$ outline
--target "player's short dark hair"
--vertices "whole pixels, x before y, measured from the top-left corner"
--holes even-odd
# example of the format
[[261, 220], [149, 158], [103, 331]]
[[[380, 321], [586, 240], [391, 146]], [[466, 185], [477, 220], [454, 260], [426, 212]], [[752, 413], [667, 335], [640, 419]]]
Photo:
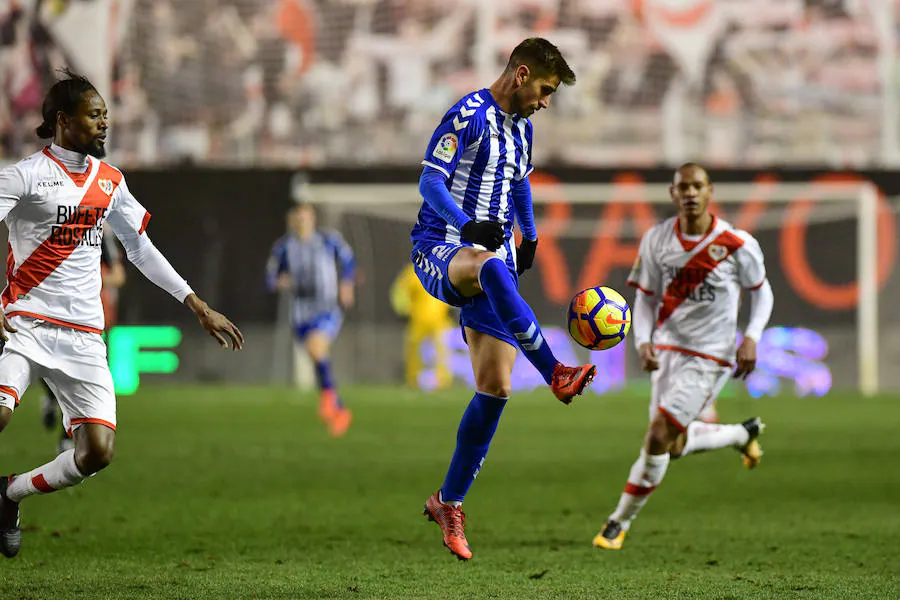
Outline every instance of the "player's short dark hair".
[[39, 138], [45, 139], [54, 138], [58, 113], [62, 112], [72, 116], [80, 103], [85, 93], [90, 92], [98, 93], [94, 85], [84, 76], [73, 72], [66, 68], [61, 70], [63, 78], [59, 80], [49, 89], [42, 103], [42, 114], [43, 122], [34, 130]]
[[574, 85], [576, 76], [557, 47], [545, 39], [536, 37], [526, 39], [517, 46], [511, 54], [506, 69], [513, 70], [524, 64], [539, 75], [555, 75], [559, 77], [561, 83], [568, 85]]
[[708, 170], [704, 167], [698, 163], [689, 161], [682, 164], [676, 171], [676, 173], [680, 173], [687, 169], [697, 169], [703, 172], [706, 176], [707, 183], [711, 183], [711, 178]]

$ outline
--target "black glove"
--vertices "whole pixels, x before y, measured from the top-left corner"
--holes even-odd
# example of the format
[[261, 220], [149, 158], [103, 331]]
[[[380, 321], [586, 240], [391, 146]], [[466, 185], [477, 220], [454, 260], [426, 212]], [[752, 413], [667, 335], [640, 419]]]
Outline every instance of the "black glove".
[[461, 230], [461, 235], [469, 242], [483, 246], [493, 252], [503, 245], [504, 239], [504, 232], [503, 227], [500, 223], [492, 221], [486, 221], [478, 222], [471, 220], [464, 224]]
[[517, 274], [521, 275], [533, 266], [538, 240], [531, 240], [523, 239], [517, 250]]

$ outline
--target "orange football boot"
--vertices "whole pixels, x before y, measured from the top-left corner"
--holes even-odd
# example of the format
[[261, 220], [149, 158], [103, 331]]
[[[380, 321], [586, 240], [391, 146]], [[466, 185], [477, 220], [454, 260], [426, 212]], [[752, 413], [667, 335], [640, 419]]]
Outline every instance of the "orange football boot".
[[328, 427], [330, 435], [334, 437], [339, 437], [344, 435], [348, 429], [352, 421], [352, 412], [346, 408], [339, 408], [330, 418], [328, 421]]
[[592, 365], [585, 365], [574, 367], [568, 367], [559, 362], [555, 367], [552, 376], [551, 389], [555, 396], [564, 404], [570, 404], [574, 396], [582, 394], [584, 389], [593, 379], [596, 373], [596, 366]]
[[423, 513], [431, 521], [437, 522], [443, 533], [443, 544], [460, 560], [468, 560], [473, 556], [464, 533], [465, 515], [463, 509], [444, 504], [440, 499], [440, 489], [427, 499]]
[[337, 395], [335, 391], [331, 389], [327, 389], [320, 392], [320, 401], [318, 411], [319, 418], [329, 424], [333, 418], [340, 410], [337, 399]]

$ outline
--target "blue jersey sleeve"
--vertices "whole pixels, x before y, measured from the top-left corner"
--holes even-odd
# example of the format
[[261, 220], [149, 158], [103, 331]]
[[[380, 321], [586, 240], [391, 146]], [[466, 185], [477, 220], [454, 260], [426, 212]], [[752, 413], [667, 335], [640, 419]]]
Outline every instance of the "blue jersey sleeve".
[[419, 190], [428, 205], [438, 213], [445, 221], [461, 231], [463, 227], [470, 219], [456, 203], [449, 191], [447, 184], [448, 179], [441, 170], [426, 165], [420, 179]]
[[537, 235], [533, 212], [533, 204], [530, 184], [528, 176], [515, 183], [512, 189], [512, 197], [518, 223], [523, 236], [526, 240], [537, 240]]
[[473, 144], [479, 141], [485, 129], [485, 116], [483, 110], [479, 110], [484, 101], [479, 93], [473, 93], [462, 100], [444, 115], [440, 125], [435, 130], [427, 147], [422, 164], [440, 171], [448, 178], [452, 176], [464, 152]]
[[274, 244], [266, 266], [266, 284], [268, 289], [272, 292], [276, 291], [277, 279], [283, 273], [288, 272], [286, 245], [283, 239], [279, 239]]
[[341, 279], [344, 281], [351, 281], [355, 280], [356, 266], [355, 256], [353, 250], [340, 233], [336, 231], [328, 231], [325, 236], [325, 240], [329, 247], [333, 249], [341, 270]]

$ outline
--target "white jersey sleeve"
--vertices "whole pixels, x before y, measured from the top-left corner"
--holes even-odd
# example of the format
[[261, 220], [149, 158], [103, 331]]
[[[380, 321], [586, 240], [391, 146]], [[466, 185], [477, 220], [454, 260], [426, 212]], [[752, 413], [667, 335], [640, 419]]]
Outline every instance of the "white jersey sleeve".
[[142, 234], [145, 230], [150, 218], [150, 214], [137, 200], [131, 193], [123, 176], [115, 191], [107, 218], [116, 234], [124, 243], [123, 236], [128, 237]]
[[0, 169], [0, 220], [4, 220], [9, 213], [17, 204], [22, 197], [26, 194], [27, 186], [25, 178], [26, 176], [22, 169], [17, 165], [12, 165], [7, 167]]
[[193, 291], [187, 283], [176, 271], [149, 239], [145, 232], [150, 214], [129, 191], [123, 177], [114, 197], [108, 219], [116, 235], [123, 244], [128, 258], [148, 280], [169, 293], [180, 303]]
[[734, 230], [738, 237], [742, 239], [744, 243], [735, 253], [735, 258], [737, 262], [739, 282], [743, 288], [753, 290], [760, 288], [766, 280], [766, 272], [762, 250], [757, 240], [747, 232], [740, 230]]
[[627, 285], [634, 287], [647, 294], [659, 298], [663, 293], [661, 271], [653, 247], [653, 237], [655, 226], [644, 234], [640, 243], [638, 256], [633, 265], [627, 280]]

